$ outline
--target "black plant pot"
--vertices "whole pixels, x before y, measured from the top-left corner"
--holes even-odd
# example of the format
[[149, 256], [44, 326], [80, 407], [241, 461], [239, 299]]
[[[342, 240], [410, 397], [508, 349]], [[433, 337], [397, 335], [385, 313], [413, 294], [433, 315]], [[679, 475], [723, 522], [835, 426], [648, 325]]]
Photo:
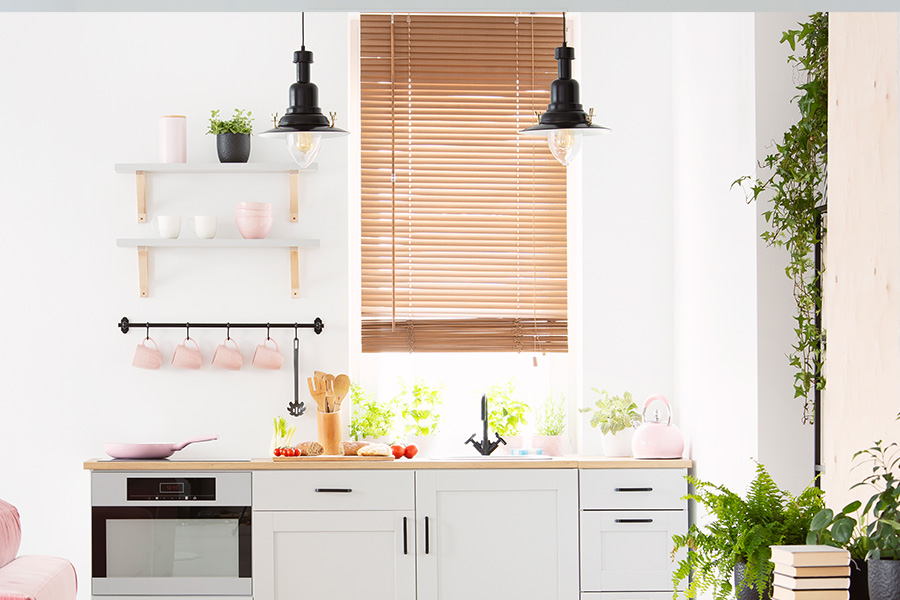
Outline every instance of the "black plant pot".
[[850, 577], [849, 600], [869, 600], [868, 575], [867, 561], [860, 559], [851, 559], [850, 564]]
[[251, 144], [249, 134], [223, 133], [217, 135], [217, 151], [218, 157], [221, 163], [246, 163], [249, 159]]
[[767, 590], [761, 596], [759, 590], [755, 585], [750, 587], [744, 586], [739, 588], [740, 583], [742, 582], [746, 565], [746, 561], [740, 561], [735, 564], [734, 573], [734, 588], [736, 592], [736, 600], [771, 600], [772, 594], [772, 588], [771, 577]]
[[873, 600], [900, 600], [900, 560], [873, 560], [868, 560], [868, 579], [869, 597]]

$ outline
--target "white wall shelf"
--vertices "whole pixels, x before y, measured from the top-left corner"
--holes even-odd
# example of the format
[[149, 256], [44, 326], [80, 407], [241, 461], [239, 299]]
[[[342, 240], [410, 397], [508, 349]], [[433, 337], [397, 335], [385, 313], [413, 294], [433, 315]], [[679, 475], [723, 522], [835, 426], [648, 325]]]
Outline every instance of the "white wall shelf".
[[184, 248], [193, 249], [236, 248], [254, 249], [267, 248], [286, 248], [290, 249], [291, 295], [293, 299], [299, 297], [299, 248], [316, 248], [320, 246], [320, 239], [212, 239], [208, 240], [196, 239], [125, 238], [119, 238], [116, 242], [117, 246], [123, 248], [136, 248], [138, 252], [138, 257], [140, 292], [140, 297], [144, 298], [149, 297], [149, 248]]
[[300, 169], [295, 163], [249, 163], [115, 163], [115, 173], [128, 174], [136, 174], [136, 184], [138, 222], [145, 223], [147, 218], [146, 176], [151, 173], [164, 174], [215, 174], [236, 173], [240, 174], [257, 173], [288, 173], [290, 181], [289, 221], [293, 223], [298, 222], [299, 199], [299, 174], [317, 171], [316, 163], [304, 169]]

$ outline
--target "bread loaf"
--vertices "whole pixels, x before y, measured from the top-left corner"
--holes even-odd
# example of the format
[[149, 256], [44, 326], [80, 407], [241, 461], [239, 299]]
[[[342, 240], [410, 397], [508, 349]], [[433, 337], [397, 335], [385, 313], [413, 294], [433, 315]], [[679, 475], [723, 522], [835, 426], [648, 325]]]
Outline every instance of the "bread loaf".
[[315, 441], [308, 441], [300, 444], [299, 447], [301, 451], [301, 456], [318, 456], [324, 454], [324, 448], [319, 442]]
[[361, 441], [345, 441], [341, 443], [341, 447], [342, 455], [347, 456], [354, 456], [358, 455], [358, 451], [362, 448], [370, 444], [369, 442]]
[[391, 449], [387, 444], [369, 444], [358, 450], [357, 454], [360, 456], [389, 456], [392, 454]]

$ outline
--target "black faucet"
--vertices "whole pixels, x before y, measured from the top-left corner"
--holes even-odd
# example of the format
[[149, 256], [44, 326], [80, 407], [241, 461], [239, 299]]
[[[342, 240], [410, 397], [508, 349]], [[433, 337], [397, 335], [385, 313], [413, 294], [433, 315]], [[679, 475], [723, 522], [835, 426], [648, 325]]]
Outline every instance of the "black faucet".
[[495, 433], [497, 440], [492, 442], [488, 440], [488, 418], [487, 397], [483, 394], [481, 400], [481, 418], [483, 422], [483, 437], [482, 441], [476, 441], [474, 432], [465, 443], [472, 443], [476, 450], [478, 450], [482, 455], [487, 456], [491, 454], [501, 443], [505, 445], [507, 443], [499, 434]]

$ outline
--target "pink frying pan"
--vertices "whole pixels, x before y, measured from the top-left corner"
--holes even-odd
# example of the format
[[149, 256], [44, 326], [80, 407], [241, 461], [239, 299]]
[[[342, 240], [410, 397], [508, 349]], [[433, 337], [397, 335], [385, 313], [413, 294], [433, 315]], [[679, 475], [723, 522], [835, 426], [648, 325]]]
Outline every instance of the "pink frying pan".
[[134, 444], [120, 443], [104, 444], [104, 450], [109, 456], [119, 459], [160, 459], [169, 457], [175, 452], [181, 450], [188, 445], [194, 443], [216, 440], [218, 439], [218, 435], [212, 435], [193, 438], [178, 444], [164, 443], [138, 443]]

